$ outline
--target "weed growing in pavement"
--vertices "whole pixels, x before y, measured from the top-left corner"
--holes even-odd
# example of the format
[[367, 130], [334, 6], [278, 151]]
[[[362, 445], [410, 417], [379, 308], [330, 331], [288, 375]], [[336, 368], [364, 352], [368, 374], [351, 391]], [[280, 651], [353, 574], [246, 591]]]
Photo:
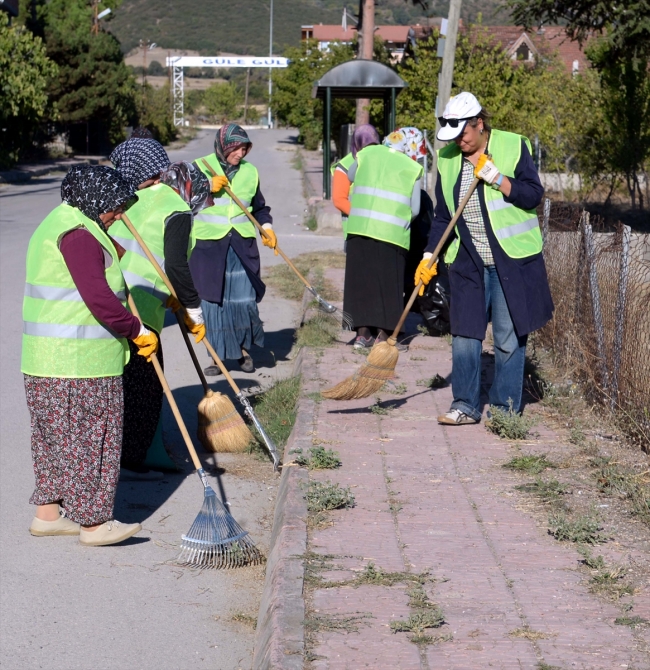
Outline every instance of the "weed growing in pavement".
[[[340, 252], [308, 252], [296, 256], [292, 260], [300, 272], [305, 276], [311, 272], [313, 277], [312, 284], [316, 290], [328, 300], [335, 300], [339, 297], [338, 292], [328, 281], [323, 279], [323, 271], [327, 268], [345, 268], [345, 254]], [[303, 283], [286, 264], [269, 267], [264, 276], [265, 283], [277, 291], [281, 297], [291, 300], [300, 301], [303, 296], [305, 288]]]
[[316, 217], [311, 210], [308, 216], [305, 220], [304, 224], [307, 229], [314, 232], [317, 228], [317, 221]]
[[533, 641], [542, 639], [546, 639], [552, 636], [552, 635], [539, 632], [533, 630], [528, 626], [524, 626], [521, 628], [515, 629], [509, 633], [509, 636], [514, 637], [521, 638]]
[[563, 541], [593, 545], [606, 542], [608, 538], [600, 532], [602, 529], [600, 522], [592, 516], [580, 516], [574, 519], [570, 519], [565, 514], [559, 513], [549, 516], [549, 533], [559, 541]]
[[320, 391], [315, 391], [317, 392], [311, 392], [306, 394], [306, 397], [310, 399], [316, 403], [318, 403], [322, 402], [323, 398]]
[[574, 425], [570, 431], [569, 438], [569, 442], [577, 446], [580, 446], [584, 444], [586, 439], [585, 433], [582, 430], [579, 425]]
[[509, 409], [506, 411], [497, 407], [490, 407], [491, 417], [484, 422], [488, 430], [502, 438], [514, 440], [522, 440], [528, 437], [530, 429], [534, 423], [533, 419], [525, 417], [523, 415], [513, 411], [513, 405], [511, 400], [509, 400]]
[[413, 361], [426, 361], [427, 359], [426, 357], [411, 355], [410, 360]]
[[536, 670], [563, 670], [558, 666], [556, 666], [550, 665], [544, 662], [539, 662], [537, 666], [536, 665]]
[[401, 632], [409, 632], [415, 635], [423, 635], [426, 629], [441, 627], [445, 622], [442, 611], [439, 607], [435, 607], [429, 611], [416, 612], [410, 615], [408, 619], [404, 620], [397, 620], [390, 622], [390, 628], [394, 633]]
[[298, 347], [308, 346], [313, 347], [326, 347], [330, 346], [336, 341], [336, 337], [339, 329], [339, 324], [331, 315], [319, 313], [307, 321], [295, 332], [295, 340]]
[[446, 380], [438, 374], [437, 374], [432, 377], [420, 379], [416, 381], [416, 385], [432, 389], [445, 387], [447, 384]]
[[407, 391], [407, 385], [403, 383], [396, 384], [391, 381], [385, 383], [381, 390], [381, 391], [389, 393], [395, 395], [404, 395]]
[[538, 496], [543, 502], [551, 504], [558, 504], [562, 503], [561, 496], [566, 494], [569, 490], [562, 484], [555, 479], [545, 481], [538, 477], [534, 482], [523, 484], [515, 487], [515, 489], [520, 491]]
[[634, 628], [647, 626], [650, 622], [646, 619], [637, 615], [629, 617], [630, 616], [617, 617], [614, 622], [617, 625], [623, 625], [628, 626]]
[[302, 454], [302, 448], [294, 452], [298, 454], [294, 460], [299, 465], [304, 466], [311, 470], [318, 469], [335, 469], [342, 465], [338, 452], [317, 445], [308, 449], [309, 455]]
[[540, 473], [549, 468], [557, 468], [556, 464], [546, 458], [546, 454], [537, 455], [529, 454], [522, 454], [522, 455], [514, 457], [508, 462], [503, 465], [504, 468], [515, 470], [535, 475]]
[[254, 629], [256, 629], [257, 623], [257, 619], [250, 615], [240, 612], [236, 612], [231, 616], [231, 620], [237, 622], [242, 623], [249, 626]]
[[373, 414], [380, 415], [387, 415], [391, 411], [395, 409], [395, 405], [389, 403], [385, 403], [381, 401], [381, 399], [378, 395], [374, 404], [370, 406], [370, 410]]
[[579, 547], [578, 550], [582, 556], [581, 563], [590, 570], [590, 578], [589, 589], [591, 592], [606, 596], [611, 600], [617, 600], [626, 595], [633, 595], [634, 591], [633, 587], [623, 582], [627, 570], [621, 565], [611, 567], [607, 566], [602, 556], [594, 556], [588, 547]]
[[354, 496], [351, 492], [349, 487], [343, 488], [337, 483], [327, 482], [310, 481], [305, 492], [307, 503], [308, 512], [321, 512], [344, 508], [353, 507], [355, 502]]
[[343, 614], [323, 615], [310, 615], [305, 621], [305, 626], [308, 632], [312, 633], [317, 632], [358, 632], [361, 624], [368, 625], [367, 619], [374, 618], [371, 614], [367, 613], [347, 615]]
[[[301, 379], [299, 375], [278, 381], [267, 389], [251, 398], [255, 411], [261, 423], [270, 437], [275, 443], [279, 450], [283, 448], [287, 441], [295, 422]], [[256, 436], [256, 441], [251, 444], [249, 453], [262, 453], [266, 459], [268, 455], [265, 447], [260, 438]]]
[[610, 495], [616, 495], [630, 502], [632, 513], [646, 524], [650, 526], [650, 486], [648, 478], [649, 472], [633, 473], [621, 467], [610, 458], [595, 458], [590, 462], [596, 469], [594, 473], [600, 492]]

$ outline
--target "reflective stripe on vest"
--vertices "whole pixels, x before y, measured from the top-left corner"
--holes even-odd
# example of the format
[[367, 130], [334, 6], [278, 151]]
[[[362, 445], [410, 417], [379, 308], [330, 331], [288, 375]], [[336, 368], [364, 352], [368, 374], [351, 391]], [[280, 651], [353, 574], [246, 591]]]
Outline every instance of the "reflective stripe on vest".
[[108, 261], [105, 268], [106, 280], [113, 294], [125, 304], [125, 285], [115, 248], [108, 236], [94, 223], [75, 208], [63, 204], [54, 209], [32, 235], [27, 253], [26, 278], [23, 306], [23, 338], [21, 372], [32, 376], [66, 378], [89, 378], [121, 375], [129, 354], [127, 342], [95, 318], [87, 307], [75, 285], [59, 248], [60, 240], [66, 233], [78, 228], [86, 229], [100, 244]]
[[332, 165], [330, 169], [332, 176], [338, 167], [347, 175], [349, 168], [351, 167], [355, 160], [351, 152]]
[[[211, 240], [223, 239], [233, 228], [244, 238], [254, 238], [257, 230], [239, 206], [222, 190], [214, 200], [214, 204], [204, 209], [194, 217], [196, 239]], [[249, 162], [242, 160], [238, 169], [230, 184], [231, 189], [237, 196], [247, 210], [251, 211], [251, 204], [257, 190], [259, 181], [257, 169]], [[217, 174], [223, 176], [224, 172], [214, 154], [210, 154], [194, 162], [211, 181], [212, 176], [209, 170], [204, 166], [203, 159], [209, 164]]]
[[[120, 265], [127, 283], [131, 291], [142, 320], [147, 326], [160, 333], [164, 325], [166, 303], [170, 293], [157, 271], [123, 221], [116, 221], [110, 229], [113, 238], [127, 251], [120, 260]], [[190, 213], [190, 208], [174, 190], [161, 183], [138, 191], [139, 201], [129, 209], [127, 215], [158, 263], [165, 271], [164, 252], [164, 237], [167, 219], [176, 212]], [[189, 258], [194, 242], [191, 233], [187, 253]]]
[[[535, 210], [525, 210], [505, 201], [503, 194], [480, 182], [479, 187], [483, 189], [485, 203], [491, 228], [500, 245], [507, 255], [513, 258], [524, 258], [541, 252], [542, 248], [541, 232]], [[496, 166], [504, 176], [513, 178], [521, 155], [522, 138], [530, 151], [530, 143], [528, 139], [516, 134], [492, 129], [489, 140], [488, 149]], [[450, 213], [455, 212], [454, 191], [462, 166], [462, 155], [458, 146], [452, 143], [440, 150], [438, 164], [444, 198]], [[450, 263], [455, 260], [460, 243], [458, 230], [456, 227], [456, 236], [445, 254], [445, 262]]]
[[410, 245], [411, 205], [411, 197], [415, 183], [422, 175], [422, 166], [401, 153], [380, 145], [370, 145], [357, 153], [357, 167], [351, 199], [351, 209], [346, 228], [347, 234], [357, 234], [400, 246], [408, 250]]

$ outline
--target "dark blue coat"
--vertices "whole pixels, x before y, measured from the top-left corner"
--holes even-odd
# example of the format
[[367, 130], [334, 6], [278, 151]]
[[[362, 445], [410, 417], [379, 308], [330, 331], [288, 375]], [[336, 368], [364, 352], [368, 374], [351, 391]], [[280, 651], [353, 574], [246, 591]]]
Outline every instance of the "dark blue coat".
[[[502, 249], [495, 237], [489, 222], [483, 189], [491, 187], [481, 180], [477, 189], [490, 245], [499, 277], [517, 335], [524, 336], [540, 328], [550, 320], [554, 309], [542, 253], [519, 259], [510, 258]], [[487, 318], [485, 306], [483, 262], [475, 249], [467, 224], [461, 214], [457, 224], [460, 235], [460, 243], [457, 257], [449, 268], [449, 276], [451, 299], [450, 319], [451, 334], [483, 340], [486, 332]], [[544, 192], [526, 143], [522, 140], [521, 156], [515, 170], [515, 178], [510, 178], [511, 194], [505, 201], [523, 209], [535, 209], [541, 201]], [[433, 252], [452, 217], [444, 199], [439, 173], [436, 188], [436, 208], [426, 251]], [[461, 179], [460, 171], [454, 189], [454, 201], [458, 204]]]

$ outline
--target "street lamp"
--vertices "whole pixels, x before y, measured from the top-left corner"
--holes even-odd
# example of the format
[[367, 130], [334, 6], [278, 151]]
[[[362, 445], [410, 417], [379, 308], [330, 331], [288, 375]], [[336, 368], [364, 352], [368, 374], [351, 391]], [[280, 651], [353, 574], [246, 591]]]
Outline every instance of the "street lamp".
[[[272, 113], [271, 108], [272, 86], [272, 69], [273, 68], [269, 67], [268, 92], [269, 99], [268, 106], [268, 126], [270, 130], [272, 127]], [[273, 0], [270, 0], [270, 35], [269, 58], [271, 59], [273, 55]]]

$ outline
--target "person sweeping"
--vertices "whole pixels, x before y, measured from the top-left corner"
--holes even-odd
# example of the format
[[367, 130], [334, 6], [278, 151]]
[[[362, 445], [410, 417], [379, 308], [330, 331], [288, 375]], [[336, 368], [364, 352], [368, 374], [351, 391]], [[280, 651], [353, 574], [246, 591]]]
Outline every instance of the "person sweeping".
[[488, 114], [473, 94], [464, 91], [449, 101], [440, 120], [438, 139], [451, 142], [439, 152], [435, 213], [427, 248], [415, 275], [416, 285], [420, 280], [426, 285], [436, 273], [436, 268], [426, 269], [430, 256], [451, 220], [452, 214], [476, 177], [481, 181], [469, 199], [455, 227], [455, 236], [444, 256], [448, 265], [451, 296], [450, 319], [452, 337], [452, 383], [453, 401], [449, 411], [437, 418], [439, 423], [450, 425], [475, 424], [481, 419], [480, 392], [482, 342], [485, 337], [488, 321], [492, 322], [495, 358], [495, 375], [489, 394], [490, 406], [520, 412], [527, 335], [552, 319], [553, 307], [542, 251], [542, 238], [536, 213], [543, 194], [543, 188], [531, 157], [529, 140], [519, 135], [491, 128]]
[[[348, 170], [348, 180], [353, 185], [346, 231], [347, 235], [344, 293], [344, 311], [351, 315], [357, 335], [353, 345], [357, 349], [369, 349], [376, 342], [384, 342], [397, 322], [403, 309], [404, 273], [406, 255], [409, 249], [411, 220], [419, 213], [422, 167], [403, 153], [382, 145], [369, 144], [357, 152], [356, 158]], [[400, 350], [407, 348], [400, 344]]]
[[[252, 345], [264, 347], [264, 331], [257, 304], [264, 296], [265, 286], [260, 277], [260, 258], [256, 238], [256, 230], [243, 211], [223, 189], [227, 185], [264, 228], [268, 236], [261, 239], [265, 246], [275, 248], [277, 241], [272, 225], [273, 220], [260, 188], [258, 171], [245, 157], [251, 152], [252, 144], [245, 131], [237, 124], [227, 124], [217, 131], [214, 143], [214, 152], [195, 161], [196, 166], [211, 180], [213, 201], [195, 215], [194, 233], [197, 241], [190, 260], [190, 269], [200, 297], [207, 328], [207, 337], [221, 359], [236, 359], [242, 371], [252, 373], [255, 368], [250, 352]], [[221, 370], [215, 365], [210, 365], [205, 370], [206, 375], [219, 375]]]
[[[166, 306], [175, 310], [185, 307], [185, 323], [199, 343], [205, 335], [205, 328], [199, 296], [194, 286], [188, 262], [194, 241], [192, 234], [192, 213], [190, 207], [176, 191], [160, 182], [161, 174], [169, 168], [170, 161], [162, 145], [154, 139], [129, 139], [115, 148], [110, 157], [115, 167], [138, 194], [138, 202], [129, 209], [128, 218], [165, 269], [178, 297], [174, 299], [123, 220], [118, 222], [111, 228], [111, 237], [123, 250], [120, 265], [144, 324], [159, 336], [163, 329]], [[163, 474], [150, 471], [144, 464], [148, 450], [154, 439], [162, 410], [163, 390], [153, 367], [137, 356], [132, 356], [124, 372], [125, 417], [122, 456], [123, 478], [134, 479], [160, 478]], [[162, 347], [159, 347], [158, 358], [162, 366], [163, 356]]]
[[135, 198], [133, 190], [123, 178], [108, 166], [73, 168], [61, 183], [62, 204], [55, 208], [37, 228], [30, 240], [27, 254], [21, 370], [24, 375], [26, 397], [31, 419], [31, 447], [36, 486], [30, 502], [38, 507], [29, 529], [34, 536], [78, 535], [81, 545], [98, 546], [119, 543], [141, 530], [140, 524], [123, 524], [113, 518], [113, 510], [120, 465], [123, 411], [122, 372], [130, 354], [127, 340], [133, 340], [138, 357], [149, 357], [158, 347], [158, 337], [126, 310], [126, 287], [116, 250], [106, 232]]

